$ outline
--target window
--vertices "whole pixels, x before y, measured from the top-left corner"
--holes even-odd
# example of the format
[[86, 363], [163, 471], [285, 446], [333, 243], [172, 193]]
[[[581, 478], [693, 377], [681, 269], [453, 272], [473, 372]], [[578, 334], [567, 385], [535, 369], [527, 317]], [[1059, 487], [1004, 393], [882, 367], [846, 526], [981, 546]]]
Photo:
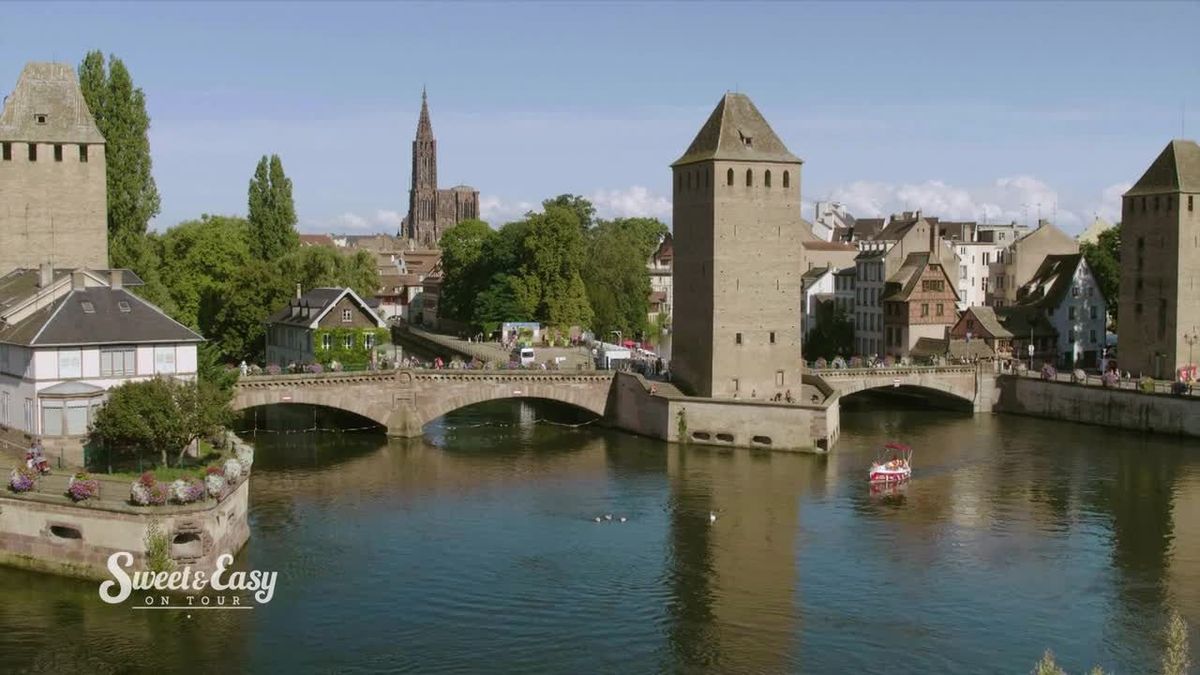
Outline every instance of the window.
[[4, 161], [12, 161], [12, 150], [10, 142], [4, 141], [6, 142], [0, 142], [0, 158]]
[[1159, 196], [1155, 195], [1153, 199], [1153, 210], [1157, 212], [1159, 209]]
[[44, 113], [39, 113], [34, 115], [35, 121], [37, 125], [43, 125], [47, 123], [47, 115]]
[[766, 170], [764, 176], [764, 183], [765, 187], [770, 188], [771, 186], [771, 174], [770, 170]]
[[1097, 342], [1097, 334], [1095, 329], [1091, 329], [1090, 332], [1090, 343], [1092, 344], [1096, 344]]
[[1071, 305], [1068, 309], [1068, 320], [1075, 320], [1076, 316], [1076, 307]]
[[1094, 320], [1097, 318], [1097, 309], [1094, 305], [1089, 308], [1090, 312], [1090, 318]]
[[1072, 287], [1072, 297], [1076, 298], [1080, 297], [1081, 293], [1081, 289], [1077, 285]]
[[54, 160], [57, 162], [63, 162], [63, 146], [60, 144], [54, 144]]
[[343, 339], [343, 347], [346, 349], [353, 349], [355, 340], [353, 334], [346, 334]]
[[364, 346], [368, 349], [372, 349], [375, 345], [374, 346], [375, 335], [372, 333], [365, 333], [364, 336]]
[[735, 334], [735, 344], [739, 345], [743, 344], [743, 342], [742, 333], [739, 332]]
[[119, 311], [123, 313], [127, 313], [131, 312], [131, 308], [128, 302], [124, 301], [118, 301], [118, 307]]
[[167, 346], [155, 346], [154, 351], [155, 364], [154, 367], [155, 374], [160, 373], [171, 374], [175, 372], [176, 366], [176, 359], [175, 348], [172, 344]]
[[37, 161], [37, 143], [29, 143], [27, 147], [28, 147], [28, 161], [33, 162]]
[[86, 314], [95, 314], [95, 309], [94, 304], [90, 301], [81, 301], [80, 304], [82, 311]]
[[929, 317], [929, 304], [924, 302], [921, 306], [921, 317]]
[[1165, 211], [1171, 211], [1173, 204], [1173, 200], [1172, 196], [1166, 196], [1166, 204]]
[[1139, 316], [1142, 314], [1143, 308], [1142, 303], [1136, 303], [1135, 306], [1135, 314]]
[[732, 381], [733, 387], [733, 391], [735, 392], [739, 391], [739, 382], [738, 378], [733, 378]]
[[1161, 339], [1165, 339], [1166, 335], [1167, 313], [1167, 303], [1166, 299], [1159, 299], [1157, 328], [1158, 338]]
[[944, 307], [942, 303], [938, 303], [936, 306], [936, 316], [944, 316]]
[[967, 279], [968, 275], [968, 270], [967, 266], [963, 265], [960, 268], [960, 279]]
[[332, 335], [328, 333], [322, 334], [322, 348], [327, 351], [332, 349]]
[[785, 189], [790, 187], [790, 175], [788, 171], [784, 171], [783, 176], [783, 181], [782, 185]]
[[941, 292], [945, 290], [944, 280], [927, 280], [922, 280], [922, 291], [927, 292], [934, 291]]
[[1188, 210], [1189, 212], [1193, 211], [1193, 196], [1188, 195]]
[[776, 335], [774, 331], [769, 332], [769, 340], [770, 344], [775, 344], [776, 342]]
[[727, 185], [731, 187], [734, 183], [734, 170], [731, 168], [727, 170]]
[[64, 349], [58, 351], [58, 375], [61, 379], [81, 377], [81, 350], [77, 349]]
[[131, 376], [136, 374], [136, 350], [131, 347], [119, 347], [117, 348], [101, 348], [100, 355], [100, 376], [105, 377]]
[[784, 386], [784, 371], [778, 370], [776, 373], [776, 386], [780, 387]]
[[1068, 341], [1071, 342], [1075, 342], [1076, 340], [1076, 332], [1074, 329], [1070, 329], [1068, 333]]
[[348, 323], [352, 321], [352, 310], [348, 309], [342, 309], [342, 315], [341, 319], [343, 323]]
[[752, 170], [747, 168], [746, 173], [746, 187], [752, 186]]
[[79, 160], [80, 163], [87, 163], [89, 160], [89, 154], [88, 147], [85, 143], [78, 146]]

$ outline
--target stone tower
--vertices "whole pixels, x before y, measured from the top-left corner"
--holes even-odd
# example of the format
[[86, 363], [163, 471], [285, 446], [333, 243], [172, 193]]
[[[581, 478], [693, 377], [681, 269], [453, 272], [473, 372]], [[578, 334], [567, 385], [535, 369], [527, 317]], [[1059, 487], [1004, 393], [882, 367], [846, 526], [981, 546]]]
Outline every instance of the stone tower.
[[57, 267], [88, 267], [102, 269], [108, 267], [105, 142], [85, 102], [73, 68], [65, 63], [26, 63], [12, 94], [7, 97], [0, 119], [0, 275], [18, 267], [34, 267], [47, 262]]
[[788, 151], [747, 95], [727, 92], [682, 157], [673, 163], [674, 327], [671, 369], [676, 380], [692, 395], [764, 399], [789, 390], [798, 397], [801, 390], [802, 223], [800, 185], [801, 160]]
[[412, 148], [412, 178], [409, 209], [404, 223], [404, 235], [421, 247], [435, 248], [445, 230], [462, 221], [479, 217], [479, 192], [472, 187], [465, 185], [459, 185], [449, 189], [437, 189], [437, 142], [433, 135], [428, 109], [426, 91], [422, 91], [422, 104], [417, 131]]
[[[1184, 337], [1195, 335], [1200, 326], [1200, 203], [1200, 146], [1189, 140], [1175, 140], [1168, 144], [1135, 185], [1124, 194], [1121, 233], [1121, 269], [1118, 332], [1118, 361], [1122, 370], [1169, 379], [1177, 369], [1189, 360], [1189, 347]], [[1191, 349], [1193, 362], [1200, 360], [1200, 344]]]
[[423, 245], [432, 245], [441, 237], [437, 230], [437, 161], [436, 140], [433, 135], [427, 103], [426, 91], [422, 90], [422, 103], [416, 135], [412, 145], [412, 167], [407, 236]]

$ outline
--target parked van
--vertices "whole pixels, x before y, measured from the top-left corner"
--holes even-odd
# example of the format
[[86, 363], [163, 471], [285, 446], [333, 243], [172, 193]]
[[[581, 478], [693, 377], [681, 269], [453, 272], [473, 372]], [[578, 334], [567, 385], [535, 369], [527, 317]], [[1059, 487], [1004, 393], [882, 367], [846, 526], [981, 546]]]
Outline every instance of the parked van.
[[519, 359], [520, 365], [525, 366], [532, 365], [535, 361], [535, 357], [534, 350], [530, 347], [522, 347], [519, 351]]

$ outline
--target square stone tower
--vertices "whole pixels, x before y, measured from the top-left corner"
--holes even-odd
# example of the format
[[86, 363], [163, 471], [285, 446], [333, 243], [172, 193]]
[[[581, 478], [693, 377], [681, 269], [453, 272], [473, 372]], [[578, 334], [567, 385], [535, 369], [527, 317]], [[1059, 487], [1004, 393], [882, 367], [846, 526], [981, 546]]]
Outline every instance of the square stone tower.
[[108, 267], [105, 142], [84, 100], [74, 69], [68, 64], [31, 62], [25, 65], [13, 93], [7, 97], [0, 120], [0, 275], [18, 267], [35, 267], [47, 261], [58, 267], [88, 267], [102, 269]]
[[801, 386], [802, 229], [800, 179], [801, 160], [789, 151], [745, 94], [726, 93], [682, 157], [673, 163], [674, 321], [671, 369], [676, 381], [690, 394], [709, 397], [767, 398], [789, 390], [799, 398]]
[[[1194, 335], [1200, 327], [1200, 203], [1200, 146], [1189, 140], [1175, 140], [1168, 144], [1135, 185], [1124, 194], [1121, 233], [1121, 269], [1118, 329], [1118, 362], [1124, 371], [1167, 379], [1189, 359], [1189, 346], [1184, 337]], [[1200, 360], [1200, 344], [1191, 349], [1193, 362]]]

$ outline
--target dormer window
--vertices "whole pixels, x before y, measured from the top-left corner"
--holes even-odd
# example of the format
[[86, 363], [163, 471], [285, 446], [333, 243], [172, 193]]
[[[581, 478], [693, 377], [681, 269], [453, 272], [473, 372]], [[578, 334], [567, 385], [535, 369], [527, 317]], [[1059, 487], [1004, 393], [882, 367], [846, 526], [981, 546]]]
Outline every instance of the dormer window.
[[123, 313], [127, 313], [131, 312], [131, 308], [128, 302], [124, 301], [118, 301], [118, 307], [119, 311]]
[[47, 124], [47, 114], [43, 113], [35, 113], [34, 115], [35, 123], [39, 125], [43, 125]]
[[745, 148], [752, 148], [752, 137], [744, 134], [739, 130], [739, 136]]
[[348, 323], [352, 321], [352, 310], [348, 309], [342, 309], [342, 323]]
[[82, 309], [85, 314], [95, 314], [95, 308], [93, 303], [89, 301], [81, 301], [80, 305]]

